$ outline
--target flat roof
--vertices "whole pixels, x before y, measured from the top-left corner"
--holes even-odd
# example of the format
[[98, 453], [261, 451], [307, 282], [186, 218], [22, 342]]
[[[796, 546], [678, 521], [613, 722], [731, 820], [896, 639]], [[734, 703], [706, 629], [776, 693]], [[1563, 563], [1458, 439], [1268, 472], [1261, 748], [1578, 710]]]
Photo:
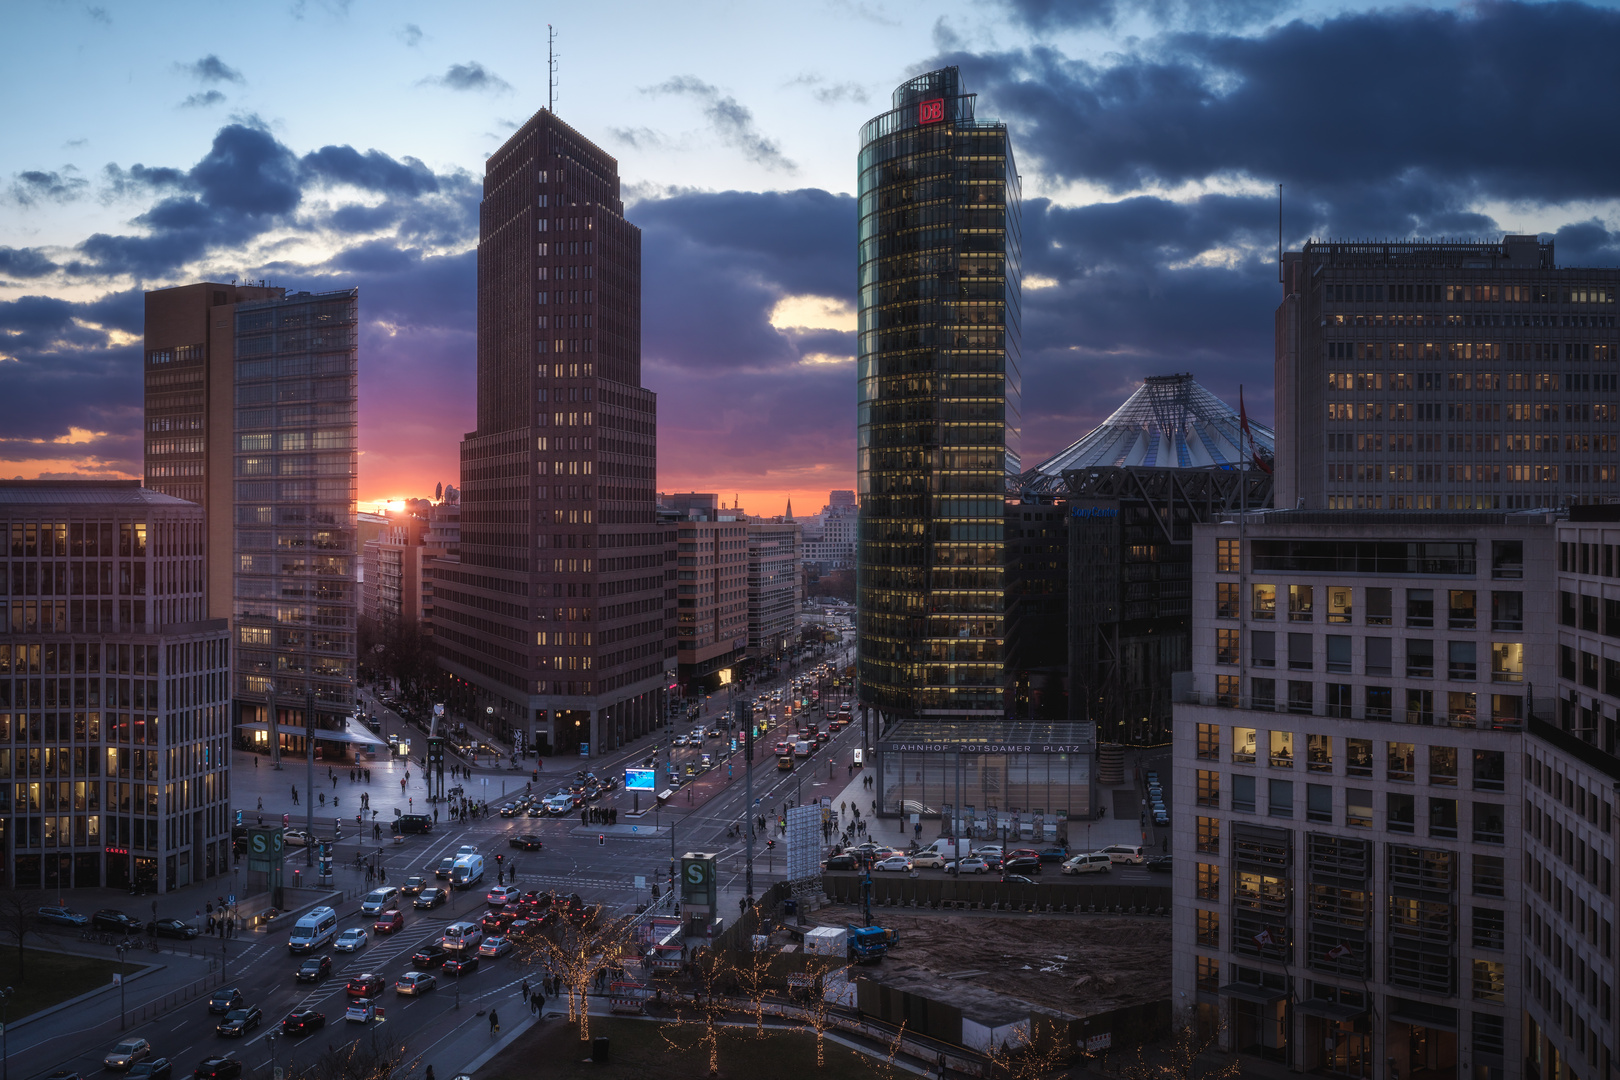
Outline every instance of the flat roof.
[[89, 506], [98, 505], [163, 508], [200, 508], [197, 504], [144, 488], [139, 480], [0, 480], [0, 504], [21, 506], [76, 505]]

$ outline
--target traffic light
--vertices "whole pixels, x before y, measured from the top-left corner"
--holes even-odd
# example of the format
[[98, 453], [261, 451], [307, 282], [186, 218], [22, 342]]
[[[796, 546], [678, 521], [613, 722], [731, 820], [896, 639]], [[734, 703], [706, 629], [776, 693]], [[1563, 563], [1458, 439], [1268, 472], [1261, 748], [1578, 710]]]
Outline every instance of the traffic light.
[[599, 834], [598, 840], [599, 846], [605, 846], [605, 834]]
[[498, 866], [502, 865], [504, 861], [504, 855], [499, 853], [496, 855], [496, 859]]

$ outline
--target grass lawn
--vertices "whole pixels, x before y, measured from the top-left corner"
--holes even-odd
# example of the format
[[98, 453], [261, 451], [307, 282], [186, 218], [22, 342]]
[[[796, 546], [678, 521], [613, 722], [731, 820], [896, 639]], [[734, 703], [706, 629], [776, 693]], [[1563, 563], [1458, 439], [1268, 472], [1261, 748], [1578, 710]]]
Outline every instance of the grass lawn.
[[14, 993], [8, 1004], [7, 1019], [12, 1022], [38, 1011], [110, 983], [114, 972], [133, 973], [142, 966], [127, 962], [121, 965], [114, 959], [105, 959], [28, 949], [25, 953], [25, 964], [19, 968], [19, 954], [14, 946], [0, 946], [0, 985], [13, 987]]
[[[539, 1062], [544, 1062], [547, 1076], [565, 1080], [622, 1077], [632, 1080], [708, 1080], [708, 1051], [696, 1044], [701, 1028], [674, 1029], [660, 1022], [592, 1016], [590, 1024], [591, 1038], [606, 1037], [610, 1042], [610, 1062], [604, 1067], [590, 1064], [590, 1044], [579, 1041], [577, 1027], [557, 1018], [538, 1023], [478, 1071], [480, 1080], [532, 1080]], [[814, 1075], [821, 1080], [877, 1080], [884, 1062], [864, 1060], [859, 1054], [829, 1040], [824, 1045], [825, 1065], [816, 1069], [814, 1037], [810, 1034], [769, 1032], [758, 1040], [752, 1028], [725, 1027], [719, 1044], [719, 1076], [766, 1080]]]

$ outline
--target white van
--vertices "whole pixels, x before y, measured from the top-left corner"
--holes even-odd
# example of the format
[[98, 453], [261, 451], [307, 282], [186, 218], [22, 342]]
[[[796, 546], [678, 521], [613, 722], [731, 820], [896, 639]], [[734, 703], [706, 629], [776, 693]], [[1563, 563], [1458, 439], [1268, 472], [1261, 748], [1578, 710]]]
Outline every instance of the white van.
[[1110, 857], [1102, 852], [1094, 852], [1086, 854], [1077, 855], [1064, 862], [1061, 867], [1061, 872], [1066, 875], [1073, 875], [1089, 873], [1109, 873], [1113, 864]]
[[399, 889], [391, 886], [384, 886], [373, 891], [366, 896], [361, 905], [361, 914], [368, 917], [374, 917], [393, 906], [399, 894]]
[[289, 954], [314, 952], [333, 940], [336, 934], [338, 917], [334, 909], [326, 906], [320, 906], [312, 909], [299, 919], [291, 933], [288, 943]]
[[1124, 864], [1141, 864], [1146, 861], [1141, 845], [1130, 845], [1116, 844], [1101, 849], [1101, 853], [1107, 855], [1112, 862]]
[[454, 952], [470, 952], [476, 950], [483, 938], [482, 930], [477, 923], [464, 921], [450, 924], [445, 929], [441, 942], [445, 949]]
[[463, 854], [455, 859], [450, 872], [450, 883], [453, 887], [468, 888], [482, 880], [484, 869], [484, 858], [478, 854]]
[[966, 839], [958, 840], [946, 838], [940, 838], [933, 842], [928, 849], [948, 860], [952, 860], [970, 855], [971, 850], [971, 842]]

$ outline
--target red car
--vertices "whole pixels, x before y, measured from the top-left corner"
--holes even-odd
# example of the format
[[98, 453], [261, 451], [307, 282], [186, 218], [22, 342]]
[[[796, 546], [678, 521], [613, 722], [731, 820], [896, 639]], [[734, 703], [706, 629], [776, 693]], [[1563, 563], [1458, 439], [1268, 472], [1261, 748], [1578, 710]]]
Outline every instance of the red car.
[[373, 925], [374, 932], [381, 934], [393, 933], [403, 928], [404, 924], [402, 913], [397, 910], [384, 911]]
[[382, 975], [373, 973], [365, 973], [351, 978], [345, 987], [347, 995], [351, 998], [369, 998], [381, 995], [385, 986], [385, 980]]

